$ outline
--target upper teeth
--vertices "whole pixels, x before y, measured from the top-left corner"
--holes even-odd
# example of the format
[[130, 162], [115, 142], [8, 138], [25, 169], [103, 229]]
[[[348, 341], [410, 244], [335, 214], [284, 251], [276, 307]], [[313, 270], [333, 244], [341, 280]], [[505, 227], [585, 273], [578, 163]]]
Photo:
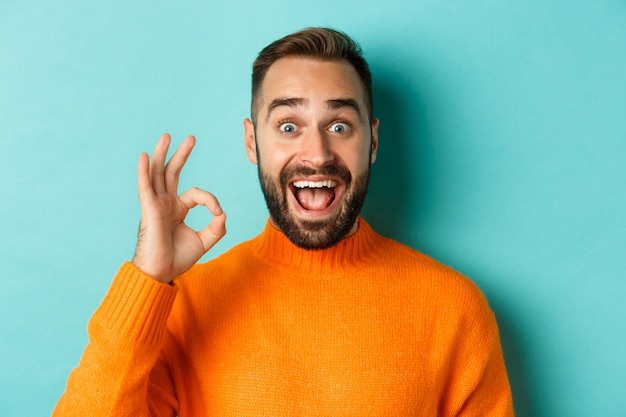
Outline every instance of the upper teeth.
[[331, 180], [315, 181], [307, 181], [301, 180], [303, 181], [296, 181], [293, 183], [294, 187], [301, 188], [319, 188], [326, 187], [331, 188], [336, 186], [336, 181]]

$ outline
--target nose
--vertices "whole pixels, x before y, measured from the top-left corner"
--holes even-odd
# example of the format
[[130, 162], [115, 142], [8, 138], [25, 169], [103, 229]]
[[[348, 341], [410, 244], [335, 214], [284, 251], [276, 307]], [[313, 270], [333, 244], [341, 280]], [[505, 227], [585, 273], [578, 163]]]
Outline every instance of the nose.
[[300, 158], [303, 163], [315, 167], [320, 167], [333, 160], [334, 156], [329, 139], [325, 134], [325, 131], [318, 129], [313, 129], [307, 133], [301, 143]]

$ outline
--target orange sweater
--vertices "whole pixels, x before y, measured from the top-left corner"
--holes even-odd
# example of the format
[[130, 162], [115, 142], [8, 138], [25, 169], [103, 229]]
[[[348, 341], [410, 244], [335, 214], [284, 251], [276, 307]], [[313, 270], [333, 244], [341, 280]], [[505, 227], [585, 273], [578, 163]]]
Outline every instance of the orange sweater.
[[241, 244], [216, 259], [196, 266], [168, 287], [144, 275], [129, 262], [122, 266], [103, 302], [89, 323], [90, 340], [79, 365], [70, 376], [67, 388], [52, 416], [330, 416], [513, 416], [512, 401], [494, 316], [482, 294], [467, 278], [413, 250], [377, 234], [361, 218], [358, 232], [329, 250], [305, 251], [293, 246], [284, 235], [268, 223], [264, 232], [253, 240]]

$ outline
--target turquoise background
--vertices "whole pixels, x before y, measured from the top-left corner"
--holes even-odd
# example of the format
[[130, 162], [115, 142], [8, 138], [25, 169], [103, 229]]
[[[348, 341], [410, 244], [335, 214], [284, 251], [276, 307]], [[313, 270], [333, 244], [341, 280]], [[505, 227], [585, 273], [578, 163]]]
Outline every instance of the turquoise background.
[[[374, 73], [376, 113], [381, 120], [379, 158], [374, 167], [371, 191], [364, 215], [381, 232], [437, 258], [470, 276], [485, 292], [498, 318], [518, 416], [626, 416], [626, 341], [626, 215], [626, 2], [605, 0], [503, 1], [338, 0], [241, 2], [235, 1], [156, 1], [2, 0], [0, 7], [0, 305], [0, 415], [7, 416], [49, 415], [86, 343], [86, 325], [120, 264], [132, 256], [139, 216], [135, 182], [136, 164], [140, 151], [151, 151], [161, 132], [169, 131], [177, 144], [188, 134], [196, 134], [199, 143], [183, 174], [182, 187], [198, 186], [216, 193], [228, 215], [228, 235], [209, 256], [213, 256], [262, 230], [267, 215], [254, 168], [244, 156], [241, 120], [248, 115], [250, 66], [257, 52], [269, 42], [289, 32], [311, 25], [330, 25], [346, 31], [361, 43]], [[209, 215], [197, 210], [190, 221], [200, 227]]]

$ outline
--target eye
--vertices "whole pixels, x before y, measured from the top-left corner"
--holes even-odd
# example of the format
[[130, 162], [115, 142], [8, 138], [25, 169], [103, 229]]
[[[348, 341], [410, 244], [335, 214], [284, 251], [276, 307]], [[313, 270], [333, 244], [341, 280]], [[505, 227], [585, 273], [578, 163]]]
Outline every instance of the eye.
[[289, 134], [294, 133], [297, 131], [297, 127], [295, 123], [291, 122], [284, 122], [279, 124], [279, 129], [281, 132]]
[[342, 134], [347, 132], [350, 130], [350, 126], [347, 123], [343, 122], [336, 122], [331, 125], [328, 130], [333, 133], [335, 133]]

